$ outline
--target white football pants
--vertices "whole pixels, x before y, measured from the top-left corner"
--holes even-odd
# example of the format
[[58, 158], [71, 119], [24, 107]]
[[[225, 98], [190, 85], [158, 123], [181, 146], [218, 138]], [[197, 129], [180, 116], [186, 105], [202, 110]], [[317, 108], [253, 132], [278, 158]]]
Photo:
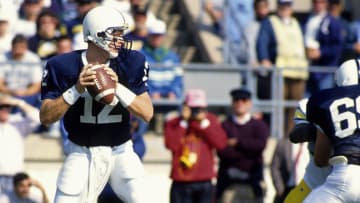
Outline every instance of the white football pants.
[[332, 165], [332, 170], [330, 174], [327, 178], [324, 184], [314, 189], [304, 201], [304, 203], [317, 203], [321, 202], [328, 203], [341, 203], [360, 202], [360, 165], [355, 165], [344, 163], [338, 163]]
[[83, 147], [70, 142], [67, 147], [69, 151], [58, 177], [56, 193], [54, 203], [95, 203], [99, 195], [108, 181], [116, 195], [127, 203], [141, 203], [146, 202], [143, 186], [144, 186], [143, 179], [144, 173], [143, 166], [140, 160], [133, 150], [132, 145], [132, 141], [129, 141], [117, 147]]

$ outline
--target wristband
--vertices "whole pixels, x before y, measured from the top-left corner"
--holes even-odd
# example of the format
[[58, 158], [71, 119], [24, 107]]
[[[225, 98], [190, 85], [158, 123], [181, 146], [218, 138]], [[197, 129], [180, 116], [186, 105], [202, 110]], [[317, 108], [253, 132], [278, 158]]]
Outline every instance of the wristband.
[[73, 86], [64, 92], [62, 95], [66, 103], [69, 103], [67, 104], [72, 105], [77, 101], [81, 94], [79, 93], [75, 87], [75, 85]]
[[113, 101], [108, 105], [112, 106], [116, 106], [118, 104], [119, 100], [117, 97], [114, 97]]
[[119, 83], [117, 83], [116, 91], [116, 95], [119, 99], [121, 103], [124, 107], [128, 107], [134, 100], [136, 96], [133, 92], [121, 84]]

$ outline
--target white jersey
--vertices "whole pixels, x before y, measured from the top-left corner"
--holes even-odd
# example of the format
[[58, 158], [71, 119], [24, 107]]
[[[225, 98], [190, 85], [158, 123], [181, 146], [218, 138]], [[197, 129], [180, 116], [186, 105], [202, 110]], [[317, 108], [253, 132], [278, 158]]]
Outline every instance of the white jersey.
[[[315, 143], [311, 141], [308, 144], [308, 148], [310, 155], [310, 159], [306, 168], [304, 179], [305, 183], [309, 186], [309, 188], [313, 189], [320, 185], [322, 185], [325, 181], [331, 170], [330, 166], [326, 167], [318, 167], [314, 162], [313, 154], [314, 150]], [[302, 99], [299, 103], [299, 105], [296, 110], [294, 118], [295, 125], [302, 123], [309, 123], [306, 119], [306, 107], [308, 100], [309, 99]]]

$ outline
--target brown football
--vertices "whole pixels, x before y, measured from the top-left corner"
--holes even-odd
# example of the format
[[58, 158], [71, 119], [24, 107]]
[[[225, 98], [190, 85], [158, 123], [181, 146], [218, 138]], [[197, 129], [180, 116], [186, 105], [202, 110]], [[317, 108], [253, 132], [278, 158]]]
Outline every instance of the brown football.
[[115, 94], [115, 89], [116, 85], [114, 80], [111, 79], [110, 75], [106, 73], [105, 68], [104, 70], [105, 66], [102, 64], [98, 65], [94, 65], [92, 68], [96, 73], [95, 85], [89, 86], [87, 88], [88, 91], [93, 98], [97, 101], [106, 104], [111, 104], [114, 98]]

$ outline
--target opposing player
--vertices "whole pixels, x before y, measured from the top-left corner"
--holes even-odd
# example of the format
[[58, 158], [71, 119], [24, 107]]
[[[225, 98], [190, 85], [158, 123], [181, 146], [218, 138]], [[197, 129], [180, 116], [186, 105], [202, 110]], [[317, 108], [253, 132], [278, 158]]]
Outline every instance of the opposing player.
[[292, 189], [285, 199], [283, 203], [301, 203], [307, 196], [311, 191], [325, 182], [326, 178], [330, 172], [330, 166], [320, 167], [316, 166], [314, 162], [313, 153], [314, 153], [315, 141], [317, 133], [317, 129], [315, 125], [311, 123], [306, 120], [306, 108], [308, 99], [302, 99], [299, 103], [299, 105], [296, 110], [294, 118], [295, 125], [293, 129], [290, 131], [289, 136], [291, 142], [296, 143], [308, 142], [308, 150], [310, 154], [310, 159], [305, 171], [304, 177], [301, 181], [296, 187]]
[[305, 199], [304, 203], [317, 202], [324, 202], [328, 203], [343, 202], [360, 202], [360, 141], [360, 84], [360, 68], [358, 60], [349, 60], [343, 63], [335, 73], [336, 87], [320, 91], [309, 99], [307, 106], [307, 120], [317, 125], [321, 133], [317, 134], [314, 153], [314, 160], [317, 165], [321, 167], [330, 164], [332, 165], [332, 170], [324, 184], [312, 191], [309, 196]]
[[[153, 107], [147, 91], [148, 66], [143, 55], [128, 49], [128, 41], [124, 40], [123, 35], [127, 25], [122, 14], [111, 8], [100, 6], [88, 12], [83, 21], [84, 38], [88, 45], [87, 50], [78, 50], [67, 54], [55, 56], [48, 61], [43, 74], [42, 89], [42, 105], [40, 111], [40, 119], [43, 124], [48, 125], [64, 117], [64, 123], [69, 139], [69, 153], [58, 176], [57, 187], [54, 203], [92, 203], [96, 201], [97, 197], [108, 180], [114, 191], [124, 202], [137, 203], [147, 202], [142, 186], [143, 167], [138, 157], [133, 151], [130, 132], [129, 113], [133, 114], [148, 122], [153, 116]], [[110, 106], [96, 102], [85, 89], [90, 85], [94, 85], [95, 72], [91, 69], [94, 64], [105, 64], [108, 74], [117, 82], [116, 91], [116, 97]]]

